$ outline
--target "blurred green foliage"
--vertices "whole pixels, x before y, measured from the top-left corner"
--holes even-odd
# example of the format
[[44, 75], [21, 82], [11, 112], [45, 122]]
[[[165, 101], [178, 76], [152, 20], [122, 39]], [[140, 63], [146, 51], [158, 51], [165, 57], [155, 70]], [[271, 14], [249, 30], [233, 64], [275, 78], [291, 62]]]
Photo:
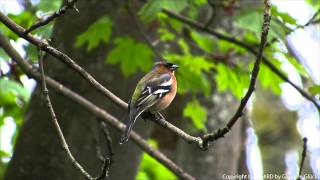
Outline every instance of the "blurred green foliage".
[[78, 47], [82, 46], [85, 44], [87, 44], [87, 51], [91, 51], [92, 49], [97, 47], [100, 43], [101, 42], [108, 43], [112, 32], [112, 23], [111, 19], [107, 16], [103, 16], [105, 17], [102, 17], [96, 21], [84, 32], [78, 36], [76, 41], [75, 46]]
[[115, 46], [108, 54], [105, 62], [109, 64], [119, 64], [121, 65], [121, 69], [124, 75], [126, 76], [131, 75], [140, 69], [144, 72], [146, 72], [152, 67], [153, 63], [152, 56], [153, 56], [153, 52], [146, 44], [135, 41], [133, 38], [126, 36], [124, 37], [117, 37], [113, 42]]
[[[143, 153], [141, 163], [139, 169], [139, 171], [135, 179], [138, 180], [153, 180], [157, 179], [162, 180], [176, 180], [177, 178], [174, 174], [160, 163], [154, 159], [146, 153]], [[147, 142], [155, 148], [157, 148], [157, 142], [154, 140], [151, 139]]]
[[188, 103], [185, 108], [183, 112], [183, 116], [188, 117], [191, 119], [193, 124], [197, 129], [206, 130], [205, 123], [207, 120], [207, 116], [206, 109], [203, 108], [195, 98], [194, 100]]
[[[202, 94], [208, 98], [216, 90], [220, 92], [229, 91], [239, 100], [247, 90], [253, 61], [255, 57], [249, 56], [247, 50], [233, 43], [215, 38], [205, 33], [199, 32], [168, 16], [161, 12], [162, 7], [177, 13], [181, 13], [198, 22], [201, 7], [207, 5], [207, 0], [189, 0], [169, 1], [149, 0], [143, 5], [138, 13], [140, 19], [145, 23], [146, 27], [150, 27], [153, 23], [157, 24], [156, 28], [159, 44], [164, 44], [163, 57], [181, 66], [177, 74], [179, 94], [187, 94], [192, 97], [185, 107], [182, 115], [189, 119], [195, 130], [201, 131], [206, 129], [205, 123], [207, 119], [206, 110], [196, 98], [196, 95]], [[84, 32], [79, 35], [74, 43], [76, 48], [85, 48], [88, 53], [101, 45], [112, 47], [105, 57], [105, 63], [120, 66], [123, 76], [130, 76], [140, 71], [147, 72], [152, 67], [154, 52], [148, 45], [128, 36], [113, 36], [112, 29], [115, 23], [110, 16], [102, 16], [90, 25]], [[3, 124], [4, 118], [12, 117], [18, 126], [22, 123], [23, 115], [30, 97], [30, 91], [19, 82], [19, 78], [14, 78], [9, 74], [14, 74], [10, 66], [12, 62], [8, 56], [0, 49], [0, 62], [9, 65], [9, 73], [0, 78], [0, 129]], [[216, 28], [219, 32], [245, 42], [251, 45], [257, 45], [260, 40], [262, 17], [262, 9], [240, 8], [232, 20], [238, 33], [234, 35], [222, 27]], [[49, 14], [58, 9], [61, 4], [61, 0], [54, 0], [50, 1], [40, 1], [32, 6], [32, 11], [28, 9], [16, 15], [8, 14], [14, 21], [25, 28], [29, 27], [39, 19], [39, 14]], [[297, 21], [288, 14], [279, 11], [276, 7], [272, 7], [272, 19], [269, 39], [277, 38], [280, 44], [284, 42], [286, 35], [298, 26]], [[144, 155], [136, 179], [177, 179], [172, 173], [145, 153]], [[263, 52], [279, 70], [284, 62], [277, 59], [276, 54], [282, 54], [286, 60], [291, 64], [302, 77], [308, 78], [309, 76], [304, 67], [292, 56], [280, 48], [278, 44], [274, 43]], [[281, 92], [280, 84], [284, 82], [262, 63], [258, 83], [264, 88], [270, 90], [278, 96]], [[31, 33], [44, 38], [50, 38], [52, 30], [53, 22], [48, 25], [40, 28]], [[23, 47], [32, 63], [37, 59], [37, 49], [28, 43]], [[18, 37], [2, 24], [0, 24], [0, 31], [11, 39], [17, 41]], [[315, 95], [320, 93], [319, 86], [312, 84], [308, 90]], [[320, 8], [317, 0], [307, 0], [315, 9]], [[6, 165], [0, 159], [0, 180]], [[5, 152], [0, 149], [0, 158], [7, 157], [10, 152]], [[225, 7], [231, 1], [222, 1]], [[155, 147], [157, 142], [150, 141]], [[238, 56], [235, 59], [230, 54]], [[222, 59], [216, 58], [218, 56], [224, 57]]]

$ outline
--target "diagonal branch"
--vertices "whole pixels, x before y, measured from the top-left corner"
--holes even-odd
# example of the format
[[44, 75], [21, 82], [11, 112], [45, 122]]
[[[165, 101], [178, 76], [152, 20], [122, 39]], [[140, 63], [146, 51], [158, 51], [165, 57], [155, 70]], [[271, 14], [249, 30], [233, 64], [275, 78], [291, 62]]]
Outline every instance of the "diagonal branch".
[[271, 4], [269, 0], [264, 0], [265, 7], [264, 14], [264, 18], [262, 27], [261, 38], [258, 54], [252, 71], [251, 73], [251, 77], [249, 86], [248, 90], [245, 95], [241, 100], [241, 102], [236, 112], [233, 116], [228, 122], [225, 128], [221, 129], [217, 129], [219, 130], [215, 133], [212, 133], [204, 135], [203, 138], [203, 144], [205, 148], [208, 146], [208, 142], [216, 140], [222, 137], [230, 131], [237, 121], [243, 114], [244, 109], [248, 101], [255, 89], [255, 86], [256, 82], [259, 72], [260, 63], [263, 55], [263, 50], [265, 46], [269, 29], [271, 17]]
[[51, 46], [45, 41], [38, 38], [29, 34], [24, 33], [25, 29], [20, 26], [13, 21], [1, 12], [0, 13], [0, 21], [2, 22], [10, 29], [18, 35], [36, 46], [41, 50], [42, 50], [65, 63], [67, 65], [81, 75], [84, 79], [88, 81], [90, 85], [96, 89], [97, 91], [101, 93], [114, 102], [119, 106], [125, 108], [127, 108], [127, 104], [103, 86], [96, 80], [86, 71], [67, 55], [63, 53], [57, 49]]
[[[47, 85], [59, 93], [82, 106], [86, 110], [96, 116], [102, 119], [113, 127], [120, 131], [124, 131], [126, 126], [116, 118], [107, 112], [97, 106], [83, 97], [69, 89], [63, 85], [50, 78], [46, 76], [45, 80], [46, 80]], [[138, 146], [155, 159], [164, 165], [175, 174], [182, 179], [194, 180], [196, 179], [182, 169], [176, 164], [166, 156], [158, 150], [155, 149], [151, 146], [139, 135], [135, 131], [131, 131], [131, 138], [136, 145]], [[35, 69], [26, 61], [19, 55], [17, 51], [13, 48], [5, 37], [0, 33], [0, 45], [4, 50], [20, 67], [28, 76], [33, 78], [38, 81], [41, 81], [41, 76], [39, 72]]]
[[44, 71], [43, 64], [43, 56], [41, 50], [39, 53], [39, 67], [41, 76], [41, 80], [43, 89], [43, 93], [44, 93], [47, 106], [50, 112], [51, 118], [57, 131], [59, 138], [61, 144], [63, 148], [66, 152], [73, 165], [87, 178], [85, 179], [93, 180], [95, 180], [94, 179], [78, 162], [74, 157], [71, 152], [65, 139], [62, 131], [59, 124], [52, 105], [48, 90], [46, 84]]
[[[213, 30], [213, 29], [209, 28], [204, 25], [186, 17], [175, 13], [165, 9], [161, 11], [166, 14], [170, 17], [175, 19], [183, 23], [188, 25], [193, 28], [207, 33], [218, 38], [219, 39], [227, 41], [242, 47], [247, 50], [252, 54], [256, 56], [258, 56], [259, 51], [257, 51], [255, 46], [253, 46], [235, 38], [222, 34]], [[316, 100], [310, 95], [301, 88], [295, 84], [290, 80], [289, 80], [287, 76], [283, 74], [280, 70], [275, 67], [266, 56], [262, 56], [262, 62], [273, 72], [283, 80], [288, 83], [292, 86], [304, 97], [310, 101], [315, 105], [319, 112], [320, 112], [320, 104], [316, 102]]]
[[78, 11], [75, 6], [75, 4], [77, 0], [70, 0], [72, 1], [67, 0], [66, 4], [61, 8], [49, 16], [45, 18], [40, 20], [31, 26], [22, 33], [27, 34], [34, 30], [38, 28], [46, 25], [52, 21], [56, 18], [65, 14], [67, 11], [68, 10], [72, 8], [76, 10], [78, 13]]

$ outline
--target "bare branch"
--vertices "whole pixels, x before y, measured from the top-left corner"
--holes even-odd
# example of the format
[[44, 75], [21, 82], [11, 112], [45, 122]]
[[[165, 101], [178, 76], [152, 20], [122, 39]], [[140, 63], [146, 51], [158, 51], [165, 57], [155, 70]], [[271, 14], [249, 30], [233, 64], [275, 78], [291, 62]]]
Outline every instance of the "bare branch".
[[43, 56], [41, 50], [39, 53], [39, 67], [41, 74], [41, 78], [42, 82], [43, 92], [45, 96], [47, 106], [50, 112], [51, 118], [57, 131], [59, 138], [61, 144], [63, 148], [66, 152], [73, 165], [83, 174], [85, 178], [90, 180], [94, 180], [94, 178], [87, 172], [86, 171], [74, 157], [71, 152], [65, 139], [62, 131], [59, 124], [52, 105], [48, 90], [46, 84], [44, 72], [43, 63]]
[[[231, 37], [228, 36], [215, 31], [212, 29], [206, 27], [202, 24], [194, 21], [184, 16], [175, 13], [168, 10], [163, 9], [162, 12], [175, 19], [190, 26], [191, 27], [196, 29], [207, 33], [218, 38], [219, 39], [227, 41], [242, 47], [247, 50], [251, 53], [256, 56], [258, 56], [258, 51], [256, 51], [256, 47], [246, 43], [242, 41], [235, 38]], [[320, 112], [320, 104], [316, 102], [316, 100], [301, 88], [295, 84], [290, 80], [278, 69], [274, 66], [266, 56], [262, 56], [262, 62], [273, 72], [283, 80], [288, 83], [292, 86], [304, 97], [310, 101], [315, 105], [319, 112]]]
[[9, 28], [18, 35], [36, 46], [40, 49], [55, 57], [63, 62], [78, 73], [86, 80], [88, 81], [90, 85], [96, 89], [97, 91], [101, 93], [114, 102], [119, 106], [125, 108], [127, 108], [127, 104], [114, 94], [103, 86], [98, 82], [86, 71], [67, 55], [63, 53], [55, 48], [51, 46], [45, 41], [35, 37], [29, 34], [24, 34], [24, 28], [18, 25], [5, 15], [1, 12], [0, 13], [0, 21], [2, 22]]
[[306, 157], [307, 147], [307, 142], [308, 140], [305, 136], [303, 139], [303, 150], [301, 156], [301, 160], [299, 170], [299, 174], [297, 178], [297, 180], [301, 180], [301, 178], [304, 162]]
[[[94, 115], [102, 119], [115, 128], [120, 131], [124, 131], [126, 126], [116, 118], [110, 114], [78, 94], [52, 79], [48, 77], [45, 78], [47, 84], [53, 89], [66, 97], [82, 106], [85, 109]], [[175, 174], [182, 179], [186, 179], [191, 180], [196, 179], [193, 177], [182, 169], [176, 164], [166, 156], [159, 151], [155, 149], [151, 146], [139, 135], [135, 131], [131, 131], [131, 138], [136, 145], [138, 146], [155, 159], [164, 165]], [[0, 44], [3, 48], [6, 53], [13, 59], [28, 76], [33, 78], [38, 81], [41, 81], [41, 76], [39, 72], [35, 69], [26, 61], [19, 55], [17, 51], [13, 48], [5, 37], [0, 33]]]
[[114, 156], [112, 145], [112, 139], [110, 134], [107, 128], [107, 126], [105, 122], [99, 120], [102, 131], [107, 143], [108, 155], [108, 157], [103, 158], [103, 166], [102, 170], [101, 175], [95, 178], [97, 180], [101, 180], [107, 177], [108, 177], [109, 169], [110, 167], [113, 162], [113, 154]]
[[63, 15], [67, 12], [67, 10], [72, 8], [76, 10], [78, 13], [78, 9], [75, 6], [75, 4], [77, 0], [70, 0], [72, 1], [67, 0], [66, 4], [61, 8], [60, 9], [49, 16], [45, 18], [40, 20], [31, 26], [22, 33], [27, 34], [34, 30], [38, 28], [46, 25], [52, 21], [56, 18]]

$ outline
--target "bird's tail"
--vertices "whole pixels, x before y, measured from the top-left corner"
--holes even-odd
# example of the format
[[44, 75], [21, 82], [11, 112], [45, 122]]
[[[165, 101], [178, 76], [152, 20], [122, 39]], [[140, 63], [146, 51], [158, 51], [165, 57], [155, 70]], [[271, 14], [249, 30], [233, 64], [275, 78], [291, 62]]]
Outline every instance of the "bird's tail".
[[130, 134], [131, 131], [134, 124], [136, 120], [136, 118], [129, 113], [126, 119], [127, 121], [126, 129], [125, 130], [121, 138], [119, 143], [122, 144], [126, 142], [127, 141], [128, 141]]

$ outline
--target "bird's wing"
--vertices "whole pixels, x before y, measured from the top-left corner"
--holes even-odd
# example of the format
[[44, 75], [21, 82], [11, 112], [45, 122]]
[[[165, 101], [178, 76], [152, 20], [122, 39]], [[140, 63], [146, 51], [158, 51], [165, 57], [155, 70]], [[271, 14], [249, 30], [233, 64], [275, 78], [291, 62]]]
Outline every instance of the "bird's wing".
[[142, 113], [155, 104], [161, 98], [167, 93], [169, 92], [171, 88], [172, 80], [170, 74], [163, 74], [159, 76], [150, 78], [153, 74], [149, 74], [151, 75], [145, 77], [147, 78], [142, 80], [146, 83], [143, 86], [139, 83], [134, 93], [133, 97], [137, 97], [137, 98], [130, 101], [129, 104], [129, 112], [126, 129], [120, 141], [120, 145], [121, 144], [128, 140], [130, 133], [131, 130], [136, 120], [140, 115]]
[[172, 78], [171, 78], [170, 74], [163, 74], [156, 78], [152, 78], [151, 80], [147, 81], [145, 86], [140, 95], [137, 99], [136, 103], [136, 107], [145, 107], [147, 108], [152, 106], [153, 105], [161, 98], [170, 91], [172, 82]]

